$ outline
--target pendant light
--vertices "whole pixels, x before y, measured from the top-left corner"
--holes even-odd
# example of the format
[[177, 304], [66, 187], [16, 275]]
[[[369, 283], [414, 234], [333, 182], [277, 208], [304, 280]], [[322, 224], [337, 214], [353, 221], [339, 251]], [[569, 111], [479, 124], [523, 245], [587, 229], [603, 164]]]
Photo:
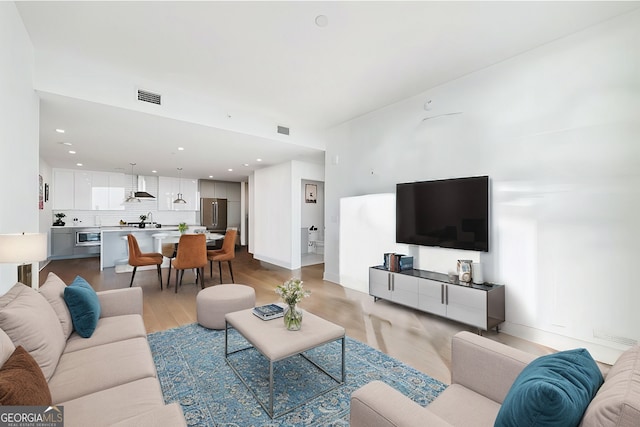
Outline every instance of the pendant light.
[[140, 203], [141, 201], [140, 199], [135, 196], [134, 188], [136, 188], [135, 183], [134, 167], [137, 163], [130, 163], [131, 166], [132, 184], [131, 190], [128, 197], [125, 199], [124, 203]]
[[183, 199], [183, 196], [181, 192], [181, 174], [182, 168], [177, 168], [177, 169], [179, 172], [179, 189], [178, 198], [173, 201], [174, 204], [184, 204], [188, 203]]

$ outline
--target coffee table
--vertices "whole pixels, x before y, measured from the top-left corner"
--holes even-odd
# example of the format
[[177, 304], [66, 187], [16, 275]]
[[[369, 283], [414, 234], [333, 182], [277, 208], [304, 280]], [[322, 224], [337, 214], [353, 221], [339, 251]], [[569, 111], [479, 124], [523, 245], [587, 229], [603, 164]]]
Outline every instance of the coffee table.
[[[226, 314], [225, 343], [225, 358], [227, 363], [250, 391], [271, 418], [275, 418], [288, 413], [318, 396], [330, 391], [343, 384], [345, 379], [345, 332], [344, 328], [305, 311], [303, 315], [302, 328], [298, 331], [290, 331], [285, 328], [282, 318], [273, 319], [265, 321], [252, 314], [252, 309], [247, 309]], [[306, 399], [302, 402], [277, 414], [274, 413], [274, 363], [297, 355], [301, 355], [333, 380], [336, 384]], [[267, 405], [263, 402], [230, 360], [229, 355], [247, 350], [254, 348], [269, 361], [269, 401]], [[341, 339], [341, 377], [337, 378], [304, 354], [304, 352]], [[233, 328], [240, 333], [251, 346], [229, 352], [228, 345], [229, 328]]]

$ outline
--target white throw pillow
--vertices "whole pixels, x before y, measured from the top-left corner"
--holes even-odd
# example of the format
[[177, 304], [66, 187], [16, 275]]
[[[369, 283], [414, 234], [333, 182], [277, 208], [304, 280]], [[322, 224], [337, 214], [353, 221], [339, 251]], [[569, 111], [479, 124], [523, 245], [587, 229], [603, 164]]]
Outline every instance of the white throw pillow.
[[73, 325], [71, 315], [67, 305], [64, 299], [64, 289], [66, 288], [66, 284], [54, 273], [50, 272], [44, 284], [40, 286], [39, 291], [49, 303], [55, 312], [62, 327], [65, 338], [68, 339], [73, 331]]
[[63, 333], [62, 327], [54, 310], [44, 297], [31, 288], [17, 282], [6, 294], [0, 297], [0, 329], [4, 330], [15, 346], [23, 346], [36, 361], [42, 370], [48, 382], [55, 370], [66, 343], [66, 339]]
[[10, 338], [4, 331], [0, 329], [0, 366], [4, 365], [7, 359], [12, 355], [15, 350], [15, 346], [12, 342]]

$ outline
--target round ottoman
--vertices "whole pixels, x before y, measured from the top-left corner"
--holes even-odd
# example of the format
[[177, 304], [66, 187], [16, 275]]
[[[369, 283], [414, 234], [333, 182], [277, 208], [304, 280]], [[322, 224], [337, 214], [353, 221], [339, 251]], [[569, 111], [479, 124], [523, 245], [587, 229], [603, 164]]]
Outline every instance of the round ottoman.
[[210, 329], [225, 329], [225, 314], [236, 311], [255, 307], [255, 292], [253, 288], [249, 286], [237, 284], [223, 284], [209, 287], [198, 292], [196, 299], [197, 322], [201, 325]]

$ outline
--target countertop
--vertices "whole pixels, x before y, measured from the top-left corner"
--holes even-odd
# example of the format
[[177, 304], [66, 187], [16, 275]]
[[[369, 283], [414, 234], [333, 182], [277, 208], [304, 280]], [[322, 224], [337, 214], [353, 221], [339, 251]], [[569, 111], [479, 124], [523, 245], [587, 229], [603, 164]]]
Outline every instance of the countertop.
[[[99, 229], [102, 231], [134, 230], [143, 231], [148, 231], [167, 230], [172, 231], [178, 229], [178, 225], [164, 225], [160, 228], [155, 228], [157, 227], [148, 225], [144, 228], [140, 228], [137, 226], [121, 226], [117, 225], [109, 226], [82, 225], [66, 225], [64, 226], [51, 226], [52, 229]], [[192, 225], [188, 227], [202, 227]]]

